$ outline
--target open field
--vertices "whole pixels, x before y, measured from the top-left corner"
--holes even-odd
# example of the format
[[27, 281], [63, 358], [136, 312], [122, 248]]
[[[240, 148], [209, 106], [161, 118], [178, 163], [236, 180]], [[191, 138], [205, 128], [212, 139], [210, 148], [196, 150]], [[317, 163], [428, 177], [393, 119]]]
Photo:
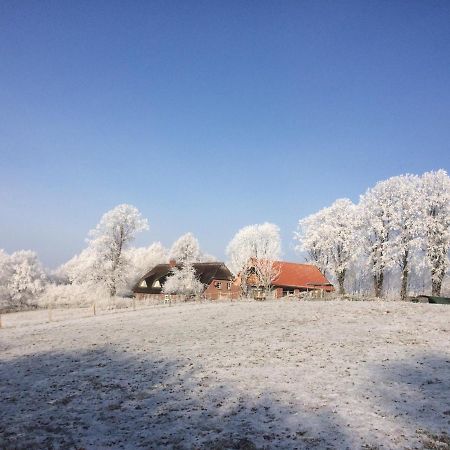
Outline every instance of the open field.
[[0, 448], [211, 448], [215, 449], [290, 448], [390, 448], [450, 448], [450, 348], [450, 307], [443, 305], [372, 302], [246, 302], [214, 304], [182, 304], [46, 323], [30, 323], [0, 330]]

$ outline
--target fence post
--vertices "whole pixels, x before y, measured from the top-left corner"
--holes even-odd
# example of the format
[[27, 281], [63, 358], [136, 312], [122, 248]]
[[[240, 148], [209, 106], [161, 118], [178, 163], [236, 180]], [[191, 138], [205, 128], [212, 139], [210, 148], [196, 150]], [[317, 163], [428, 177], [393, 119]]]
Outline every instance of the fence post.
[[93, 306], [93, 315], [96, 316], [96, 306], [94, 301]]
[[0, 313], [0, 330], [2, 327], [2, 316]]
[[135, 297], [133, 297], [133, 310], [135, 311], [136, 310], [136, 306]]

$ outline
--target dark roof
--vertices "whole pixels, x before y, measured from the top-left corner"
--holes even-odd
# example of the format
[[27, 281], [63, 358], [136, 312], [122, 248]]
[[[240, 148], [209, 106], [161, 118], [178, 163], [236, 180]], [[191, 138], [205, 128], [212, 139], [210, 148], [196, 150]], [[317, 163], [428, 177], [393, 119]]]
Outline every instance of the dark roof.
[[[133, 289], [133, 292], [138, 293], [149, 293], [153, 294], [161, 293], [162, 287], [152, 287], [155, 282], [159, 280], [160, 285], [162, 286], [169, 275], [172, 268], [171, 264], [159, 264], [146, 273], [143, 277], [141, 277]], [[206, 286], [210, 285], [213, 280], [222, 280], [233, 281], [233, 275], [223, 262], [205, 262], [203, 263], [194, 263], [193, 266], [196, 272], [196, 275], [200, 282]], [[141, 287], [140, 285], [145, 280], [148, 287]], [[182, 269], [181, 265], [177, 264], [176, 267]]]

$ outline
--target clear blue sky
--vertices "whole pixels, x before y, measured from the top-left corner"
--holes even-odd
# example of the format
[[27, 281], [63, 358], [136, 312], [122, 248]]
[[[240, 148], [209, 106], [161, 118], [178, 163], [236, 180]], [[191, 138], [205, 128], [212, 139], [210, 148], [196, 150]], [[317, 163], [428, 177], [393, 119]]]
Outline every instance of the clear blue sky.
[[223, 258], [227, 242], [242, 225], [271, 221], [281, 226], [285, 259], [296, 259], [291, 242], [298, 219], [344, 196], [356, 201], [359, 195], [378, 180], [406, 172], [417, 173], [450, 166], [450, 2], [446, 1], [109, 1], [1, 1], [0, 6], [0, 246], [9, 252], [23, 248], [35, 249], [50, 268], [62, 263], [84, 247], [84, 238], [105, 211], [124, 201], [138, 207], [152, 227], [136, 241], [141, 246], [158, 239], [167, 245], [184, 232], [192, 231], [199, 239], [204, 250]]

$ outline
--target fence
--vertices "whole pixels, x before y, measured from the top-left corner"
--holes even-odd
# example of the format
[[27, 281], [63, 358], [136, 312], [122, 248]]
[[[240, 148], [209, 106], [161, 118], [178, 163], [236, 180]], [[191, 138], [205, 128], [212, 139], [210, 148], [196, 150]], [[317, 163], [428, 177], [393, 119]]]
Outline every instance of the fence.
[[[165, 298], [124, 298], [118, 297], [111, 299], [101, 299], [87, 306], [69, 307], [52, 307], [22, 311], [0, 313], [0, 328], [9, 328], [21, 326], [34, 325], [80, 319], [97, 316], [101, 316], [123, 312], [131, 312], [139, 310], [146, 310], [154, 308], [161, 308], [174, 306], [178, 304], [190, 302], [198, 304], [217, 303], [229, 303], [230, 299], [211, 300], [203, 298], [187, 299], [183, 296], [172, 295]], [[239, 301], [248, 301], [248, 299], [242, 299]]]
[[[102, 316], [124, 312], [131, 312], [139, 310], [146, 310], [154, 308], [162, 308], [174, 306], [181, 303], [204, 304], [239, 302], [254, 302], [255, 298], [244, 298], [236, 299], [225, 298], [213, 300], [205, 298], [193, 298], [187, 299], [183, 296], [172, 295], [167, 297], [122, 298], [118, 297], [111, 299], [99, 299], [87, 306], [81, 306], [75, 307], [68, 305], [65, 307], [52, 307], [15, 312], [0, 313], [0, 328], [10, 328], [30, 325], [34, 325], [80, 319], [97, 316]], [[367, 296], [355, 295], [350, 295], [340, 296], [335, 293], [323, 293], [311, 291], [300, 296], [291, 294], [277, 299], [273, 298], [267, 298], [266, 301], [330, 301], [335, 300], [358, 301], [379, 301], [383, 300]], [[383, 299], [384, 302], [389, 299]]]

